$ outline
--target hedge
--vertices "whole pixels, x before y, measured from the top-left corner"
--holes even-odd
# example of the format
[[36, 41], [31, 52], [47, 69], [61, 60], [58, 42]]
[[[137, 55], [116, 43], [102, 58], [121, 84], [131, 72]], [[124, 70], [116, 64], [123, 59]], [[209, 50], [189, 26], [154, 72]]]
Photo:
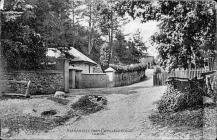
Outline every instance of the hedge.
[[124, 66], [111, 64], [109, 66], [118, 72], [128, 72], [139, 71], [146, 70], [147, 67], [146, 64], [138, 63], [139, 64], [128, 65]]

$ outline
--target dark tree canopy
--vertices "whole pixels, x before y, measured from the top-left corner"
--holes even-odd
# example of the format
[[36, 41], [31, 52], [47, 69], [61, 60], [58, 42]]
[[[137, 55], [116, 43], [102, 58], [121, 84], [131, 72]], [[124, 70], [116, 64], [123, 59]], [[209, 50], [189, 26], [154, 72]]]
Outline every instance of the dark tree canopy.
[[215, 7], [216, 3], [213, 1], [194, 1], [158, 1], [158, 3], [153, 3], [149, 1], [122, 1], [117, 5], [116, 10], [118, 11], [119, 15], [123, 16], [127, 13], [134, 18], [141, 18], [143, 23], [150, 20], [155, 20], [160, 21], [160, 33], [156, 33], [152, 38], [153, 43], [157, 44], [157, 49], [160, 55], [161, 65], [169, 68], [170, 69], [176, 68], [181, 65], [183, 68], [196, 67], [202, 67], [204, 63], [203, 58], [208, 57], [215, 55], [216, 47], [216, 41], [215, 37], [216, 29], [216, 11]]
[[[78, 24], [73, 23], [72, 19], [70, 16], [72, 8], [71, 5], [71, 1], [67, 0], [9, 0], [5, 2], [4, 9], [4, 14], [2, 20], [2, 36], [1, 40], [5, 57], [7, 61], [9, 68], [16, 69], [40, 69], [44, 67], [40, 65], [46, 60], [46, 52], [47, 48], [56, 48], [60, 50], [66, 50], [70, 48], [70, 47], [74, 47], [94, 60], [99, 62], [99, 52], [102, 41], [97, 31], [93, 30], [92, 33], [95, 37], [93, 41], [94, 46], [92, 54], [88, 54], [88, 29]], [[15, 13], [9, 14], [11, 11], [15, 11]], [[19, 15], [15, 14], [20, 11]]]

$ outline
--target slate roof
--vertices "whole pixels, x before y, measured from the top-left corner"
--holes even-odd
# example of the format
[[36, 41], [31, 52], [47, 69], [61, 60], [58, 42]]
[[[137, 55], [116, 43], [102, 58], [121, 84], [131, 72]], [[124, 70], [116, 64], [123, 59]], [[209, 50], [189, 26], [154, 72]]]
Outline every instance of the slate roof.
[[[74, 57], [73, 59], [70, 59], [70, 61], [75, 62], [85, 62], [90, 63], [96, 65], [98, 64], [96, 62], [92, 60], [88, 57], [73, 47], [70, 47], [70, 50], [68, 51], [69, 55], [70, 55]], [[48, 48], [47, 55], [48, 56], [57, 58], [63, 55], [60, 51], [55, 48]]]

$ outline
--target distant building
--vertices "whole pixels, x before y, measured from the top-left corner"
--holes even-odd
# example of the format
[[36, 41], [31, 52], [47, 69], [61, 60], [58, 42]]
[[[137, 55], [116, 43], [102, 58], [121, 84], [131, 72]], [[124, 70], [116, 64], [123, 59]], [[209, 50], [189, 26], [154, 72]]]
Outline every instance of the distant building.
[[[84, 73], [94, 73], [94, 69], [96, 69], [97, 65], [97, 63], [89, 58], [85, 55], [73, 47], [72, 48], [71, 46], [69, 51], [67, 51], [67, 54], [71, 56], [71, 59], [70, 57], [68, 58], [70, 65], [71, 68], [77, 68], [83, 71], [81, 72]], [[60, 58], [62, 55], [62, 53], [58, 50], [54, 48], [48, 48], [47, 55], [47, 57], [54, 58]]]
[[211, 71], [214, 70], [216, 70], [216, 59], [215, 59], [217, 52], [213, 52], [215, 53], [204, 53], [202, 54], [204, 58], [204, 68]]
[[153, 64], [154, 66], [154, 56], [147, 55], [149, 54], [147, 53], [145, 54], [144, 54], [140, 60], [140, 63], [144, 63], [147, 64], [147, 68], [149, 69], [152, 68]]

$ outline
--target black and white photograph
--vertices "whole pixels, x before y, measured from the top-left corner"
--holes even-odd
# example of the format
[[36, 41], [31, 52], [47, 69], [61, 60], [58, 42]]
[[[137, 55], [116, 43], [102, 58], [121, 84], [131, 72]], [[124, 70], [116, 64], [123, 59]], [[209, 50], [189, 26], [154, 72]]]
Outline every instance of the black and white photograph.
[[112, 139], [171, 140], [217, 140], [217, 23], [217, 2], [213, 0], [0, 0], [0, 140], [49, 140]]

